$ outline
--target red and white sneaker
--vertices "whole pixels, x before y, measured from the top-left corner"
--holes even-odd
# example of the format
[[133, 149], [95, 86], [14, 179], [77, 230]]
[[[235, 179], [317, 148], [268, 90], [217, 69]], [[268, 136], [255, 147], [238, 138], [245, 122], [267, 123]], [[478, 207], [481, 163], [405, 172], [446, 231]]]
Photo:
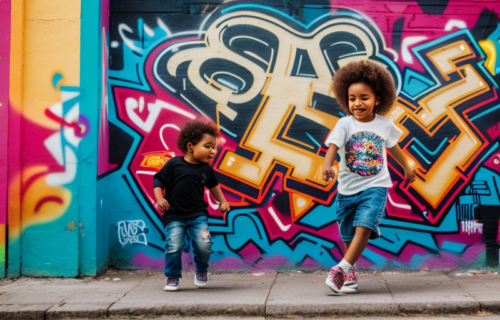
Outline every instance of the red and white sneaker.
[[346, 275], [343, 269], [338, 266], [333, 266], [331, 269], [329, 274], [325, 282], [327, 286], [329, 286], [334, 292], [339, 293], [344, 284], [344, 280], [346, 276]]
[[350, 271], [344, 278], [344, 283], [341, 289], [340, 290], [341, 293], [357, 293], [358, 284], [357, 282], [357, 278], [355, 274], [355, 268], [351, 266]]

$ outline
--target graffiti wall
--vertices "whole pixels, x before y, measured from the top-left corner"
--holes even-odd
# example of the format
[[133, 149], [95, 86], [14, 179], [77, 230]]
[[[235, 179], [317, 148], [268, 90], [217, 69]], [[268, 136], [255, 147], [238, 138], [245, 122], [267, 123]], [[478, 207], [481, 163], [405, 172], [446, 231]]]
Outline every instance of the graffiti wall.
[[[500, 200], [500, 127], [499, 72], [500, 5], [494, 1], [444, 1], [437, 5], [422, 1], [319, 1], [288, 4], [282, 1], [235, 1], [222, 4], [170, 4], [167, 9], [136, 6], [131, 2], [112, 2], [110, 26], [109, 103], [108, 123], [109, 157], [100, 157], [99, 179], [109, 179], [109, 234], [111, 263], [120, 268], [163, 268], [164, 235], [152, 188], [153, 175], [171, 158], [182, 154], [175, 142], [182, 124], [193, 119], [210, 119], [220, 125], [222, 140], [213, 166], [232, 209], [226, 216], [217, 211], [217, 203], [207, 191], [214, 250], [211, 267], [221, 269], [319, 268], [334, 265], [342, 256], [343, 248], [336, 221], [337, 181], [322, 182], [320, 174], [326, 148], [323, 141], [343, 114], [331, 91], [331, 80], [337, 69], [352, 60], [369, 59], [385, 67], [394, 76], [399, 98], [388, 115], [404, 133], [399, 144], [414, 162], [418, 179], [413, 183], [405, 183], [402, 167], [390, 156], [389, 163], [393, 184], [389, 191], [386, 213], [381, 222], [382, 237], [370, 242], [357, 265], [364, 268], [457, 268], [483, 265], [487, 256], [498, 261], [498, 248], [491, 245], [499, 238]], [[184, 257], [187, 268], [192, 263], [187, 253]], [[101, 130], [102, 142], [106, 132]]]
[[[500, 51], [499, 1], [324, 1], [218, 1], [88, 0], [0, 1], [0, 277], [93, 275], [110, 264], [118, 268], [159, 269], [163, 267], [164, 231], [152, 188], [153, 175], [171, 158], [182, 154], [175, 144], [180, 129], [187, 121], [211, 119], [220, 127], [221, 137], [213, 167], [233, 211], [221, 215], [216, 201], [207, 190], [205, 197], [210, 211], [209, 222], [214, 244], [211, 267], [220, 270], [313, 269], [329, 267], [342, 258], [343, 248], [336, 220], [337, 180], [326, 183], [320, 177], [326, 147], [323, 143], [340, 118], [345, 117], [331, 90], [332, 77], [339, 68], [352, 60], [369, 59], [388, 69], [397, 84], [398, 98], [388, 116], [404, 132], [399, 144], [413, 162], [417, 176], [415, 183], [405, 183], [402, 167], [389, 155], [392, 184], [381, 225], [382, 237], [370, 242], [358, 264], [359, 268], [414, 269], [468, 268], [498, 265], [500, 210], [500, 63], [496, 53]], [[184, 266], [192, 268], [192, 260], [187, 247]]]

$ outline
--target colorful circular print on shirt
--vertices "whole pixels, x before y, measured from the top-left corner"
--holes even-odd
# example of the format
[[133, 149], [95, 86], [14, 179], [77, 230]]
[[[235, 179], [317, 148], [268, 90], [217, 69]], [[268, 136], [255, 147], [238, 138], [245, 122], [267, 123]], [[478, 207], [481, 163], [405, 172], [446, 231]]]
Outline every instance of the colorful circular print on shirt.
[[359, 132], [353, 135], [347, 142], [345, 147], [346, 165], [347, 170], [362, 176], [366, 176], [375, 175], [380, 172], [383, 166], [383, 144], [384, 140], [373, 132], [365, 131], [363, 132]]

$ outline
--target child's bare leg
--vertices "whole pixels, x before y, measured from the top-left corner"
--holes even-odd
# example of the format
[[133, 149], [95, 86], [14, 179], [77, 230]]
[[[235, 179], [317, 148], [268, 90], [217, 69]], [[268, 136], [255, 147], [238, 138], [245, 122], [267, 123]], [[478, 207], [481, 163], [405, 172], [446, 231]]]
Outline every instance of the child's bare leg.
[[[351, 246], [351, 241], [344, 241], [345, 252], [347, 252], [349, 248], [350, 244]], [[352, 264], [353, 267], [355, 264]]]
[[348, 249], [351, 243], [351, 241], [344, 241], [343, 244], [344, 242], [345, 251], [347, 252]]
[[352, 241], [348, 245], [345, 241], [344, 244], [346, 247], [346, 252], [344, 256], [344, 260], [346, 260], [349, 264], [353, 265], [358, 260], [366, 246], [368, 242], [372, 230], [368, 228], [359, 226], [356, 229], [354, 237]]

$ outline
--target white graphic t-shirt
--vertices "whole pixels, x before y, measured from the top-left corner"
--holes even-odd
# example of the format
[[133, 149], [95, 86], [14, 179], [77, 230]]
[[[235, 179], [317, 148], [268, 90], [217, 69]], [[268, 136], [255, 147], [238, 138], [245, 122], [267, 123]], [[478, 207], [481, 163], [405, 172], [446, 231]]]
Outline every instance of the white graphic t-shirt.
[[391, 187], [392, 183], [388, 169], [386, 148], [391, 148], [396, 145], [403, 132], [395, 125], [391, 119], [375, 114], [374, 120], [370, 122], [359, 122], [352, 116], [348, 116], [340, 119], [337, 123], [332, 132], [325, 141], [325, 145], [328, 146], [333, 143], [338, 147], [338, 153], [340, 157], [338, 181], [338, 189], [340, 194], [345, 195], [351, 195], [359, 192], [371, 187]]

